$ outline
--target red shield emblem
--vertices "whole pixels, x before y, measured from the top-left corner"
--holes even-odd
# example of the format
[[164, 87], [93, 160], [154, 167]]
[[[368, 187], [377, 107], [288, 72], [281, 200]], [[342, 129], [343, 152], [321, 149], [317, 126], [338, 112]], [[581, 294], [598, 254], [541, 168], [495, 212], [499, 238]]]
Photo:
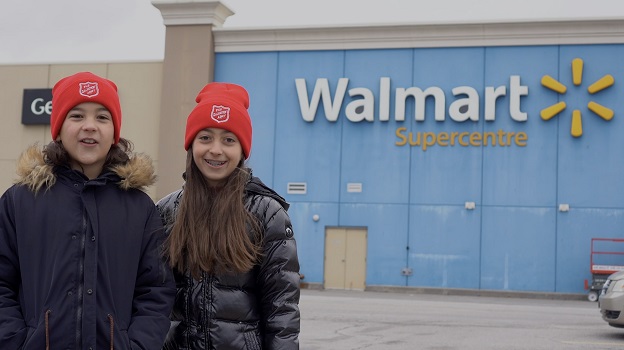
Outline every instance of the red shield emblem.
[[97, 96], [99, 93], [99, 87], [97, 82], [85, 82], [79, 84], [79, 91], [80, 95], [90, 98]]
[[230, 112], [230, 107], [223, 106], [219, 105], [213, 105], [211, 113], [211, 118], [217, 122], [217, 123], [221, 123], [226, 122], [229, 120]]

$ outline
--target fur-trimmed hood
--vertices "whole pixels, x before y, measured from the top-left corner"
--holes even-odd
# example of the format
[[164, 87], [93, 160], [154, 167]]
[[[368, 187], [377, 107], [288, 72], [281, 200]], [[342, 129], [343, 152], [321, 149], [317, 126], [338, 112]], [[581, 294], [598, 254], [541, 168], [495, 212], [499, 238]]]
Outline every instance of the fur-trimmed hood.
[[[17, 171], [18, 178], [14, 183], [24, 185], [36, 193], [42, 188], [49, 188], [55, 184], [56, 180], [56, 176], [53, 165], [47, 164], [45, 162], [42, 148], [37, 145], [32, 145], [21, 154], [17, 162]], [[127, 163], [113, 167], [110, 170], [121, 178], [118, 184], [120, 188], [125, 190], [134, 189], [145, 190], [145, 188], [155, 183], [156, 179], [155, 173], [152, 161], [150, 157], [143, 153], [133, 153]]]

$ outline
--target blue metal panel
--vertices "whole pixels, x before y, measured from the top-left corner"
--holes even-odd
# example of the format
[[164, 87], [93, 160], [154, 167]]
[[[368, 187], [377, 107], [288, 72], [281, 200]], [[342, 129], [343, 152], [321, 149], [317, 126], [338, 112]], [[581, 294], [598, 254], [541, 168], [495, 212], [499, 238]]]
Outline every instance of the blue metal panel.
[[[390, 103], [389, 121], [380, 121], [380, 78], [385, 77], [390, 78], [390, 90], [399, 87], [411, 87], [412, 50], [356, 50], [346, 52], [346, 76], [350, 78], [348, 88], [365, 88], [373, 92], [375, 99], [374, 121], [351, 122], [344, 118], [340, 121], [343, 125], [341, 171], [341, 203], [408, 203], [409, 177], [409, 147], [398, 148], [395, 144], [395, 130], [404, 123], [394, 121], [394, 104]], [[362, 185], [362, 193], [347, 192], [347, 183], [358, 183]], [[350, 97], [346, 96], [345, 105], [354, 100], [361, 100], [362, 96]]]
[[[322, 283], [325, 226], [364, 226], [368, 228], [367, 285], [399, 285], [529, 291], [583, 292], [583, 280], [589, 278], [589, 238], [602, 236], [623, 237], [624, 181], [619, 180], [624, 171], [624, 124], [621, 81], [624, 77], [624, 45], [545, 46], [289, 52], [217, 54], [216, 80], [240, 83], [250, 90], [254, 135], [251, 166], [266, 181], [289, 200], [305, 281]], [[309, 97], [318, 78], [327, 78], [333, 94], [340, 78], [349, 78], [348, 89], [363, 87], [371, 91], [378, 107], [381, 77], [391, 78], [390, 120], [382, 123], [376, 110], [374, 122], [353, 122], [346, 119], [345, 107], [362, 96], [345, 97], [336, 122], [327, 121], [321, 102], [312, 123], [302, 120], [294, 79], [305, 78]], [[495, 132], [501, 129], [528, 134], [527, 147], [449, 146], [395, 145], [397, 127], [403, 126], [415, 136], [419, 133]], [[407, 103], [404, 122], [394, 121], [394, 89], [415, 86], [423, 89], [434, 86], [444, 89], [446, 121], [434, 121], [434, 106], [431, 98], [425, 102], [425, 121], [415, 121], [414, 104]], [[455, 86], [473, 87], [479, 94], [479, 121], [456, 122], [449, 117], [449, 105], [458, 98], [451, 91]], [[529, 115], [527, 122], [512, 121], [509, 110], [509, 76], [521, 76], [521, 84], [529, 88], [529, 96], [521, 97], [521, 110]], [[484, 87], [507, 85], [507, 96], [496, 101], [496, 121], [484, 121]], [[569, 134], [572, 109], [580, 109], [583, 117], [583, 137], [575, 138]], [[590, 100], [615, 110], [615, 117], [607, 122], [586, 108]], [[543, 121], [539, 111], [559, 101], [565, 101], [569, 106], [552, 120]], [[609, 73], [617, 82], [603, 91], [588, 95], [587, 86]], [[574, 57], [585, 60], [581, 87], [573, 85], [570, 67]], [[540, 79], [549, 74], [569, 88], [564, 95], [541, 86]], [[307, 182], [307, 195], [286, 195], [287, 182]], [[346, 192], [347, 183], [362, 183], [362, 193]], [[408, 278], [399, 275], [403, 267], [413, 267], [414, 275]], [[570, 204], [570, 212], [556, 212], [559, 203]], [[476, 202], [476, 211], [464, 210], [464, 202]], [[320, 222], [310, 220], [315, 213], [320, 214]]]
[[467, 210], [462, 206], [425, 206], [415, 205], [410, 207], [409, 265], [413, 270], [413, 276], [408, 279], [409, 286], [418, 287], [457, 288], [479, 288], [480, 258], [480, 220], [481, 211], [478, 207], [474, 210]]
[[[558, 101], [556, 93], [541, 86], [541, 77], [547, 74], [556, 77], [558, 66], [558, 48], [550, 46], [539, 47], [499, 47], [486, 49], [486, 69], [485, 76], [486, 86], [507, 86], [507, 97], [498, 99], [496, 110], [496, 121], [486, 121], [484, 131], [495, 132], [499, 130], [527, 133], [528, 139], [524, 148], [516, 145], [504, 147], [483, 147], [483, 205], [540, 206], [556, 206], [557, 120], [543, 121], [540, 116], [540, 111]], [[517, 122], [510, 117], [510, 96], [509, 80], [512, 75], [521, 76], [521, 85], [528, 87], [529, 96], [521, 97], [521, 111], [527, 114], [527, 122]]]
[[[298, 255], [301, 268], [301, 273], [305, 275], [304, 282], [317, 283], [323, 283], [324, 275], [324, 263], [325, 231], [327, 226], [338, 226], [338, 204], [311, 203], [296, 202], [291, 204], [289, 209], [289, 213], [295, 234], [298, 248]], [[312, 217], [318, 214], [319, 220], [315, 222]]]
[[[568, 212], [562, 212], [558, 213], [557, 244], [555, 252], [557, 259], [556, 292], [579, 293], [584, 293], [584, 279], [591, 281], [590, 262], [591, 238], [624, 238], [624, 208], [614, 209], [577, 209], [573, 208]], [[619, 255], [617, 261], [607, 261], [615, 265], [624, 265], [624, 255]], [[619, 250], [624, 254], [624, 244], [609, 249]], [[597, 261], [605, 265], [606, 261]]]
[[312, 95], [317, 78], [323, 77], [329, 79], [331, 92], [334, 92], [338, 79], [344, 76], [344, 51], [326, 51], [324, 52], [284, 52], [279, 54], [278, 83], [277, 110], [277, 124], [275, 144], [275, 183], [278, 188], [286, 188], [289, 182], [306, 182], [308, 190], [306, 195], [286, 196], [289, 201], [304, 201], [337, 202], [339, 197], [339, 177], [341, 153], [341, 124], [327, 121], [320, 103], [314, 123], [305, 122], [302, 118], [295, 86], [295, 78], [306, 78], [308, 95]]
[[367, 250], [366, 285], [406, 285], [406, 278], [401, 273], [402, 269], [406, 267], [407, 243], [406, 234], [407, 230], [408, 212], [406, 205], [377, 204], [341, 204], [339, 222], [340, 226], [365, 226], [367, 230]]
[[[259, 176], [268, 186], [273, 186], [273, 172], [276, 118], [277, 68], [277, 53], [220, 53], [215, 55], [215, 64], [218, 68], [215, 72], [215, 81], [236, 83], [246, 88], [250, 95], [250, 103], [249, 112], [252, 120], [253, 132], [252, 149], [247, 164], [253, 168], [254, 175]], [[286, 192], [285, 187], [275, 189], [282, 194]]]
[[[478, 147], [446, 146], [435, 145], [423, 151], [423, 146], [413, 146], [411, 151], [410, 186], [410, 204], [462, 204], [468, 201], [480, 203], [482, 150]], [[430, 87], [438, 87], [443, 89], [446, 97], [446, 110], [456, 98], [451, 91], [454, 87], [469, 85], [479, 91], [483, 91], [483, 70], [484, 48], [443, 48], [441, 49], [414, 49], [414, 86], [423, 89]], [[446, 118], [444, 122], [434, 120], [434, 102], [428, 98], [425, 109], [425, 122], [418, 122], [406, 112], [406, 127], [414, 134], [421, 132], [441, 133], [482, 131], [481, 123], [471, 121], [459, 122], [453, 121], [445, 111]]]
[[483, 207], [482, 232], [481, 289], [496, 290], [534, 291], [555, 292], [555, 285], [556, 219], [556, 212], [554, 208], [490, 207]]
[[[560, 74], [562, 83], [568, 87], [568, 92], [560, 98], [571, 106], [555, 117], [560, 119], [559, 142], [559, 178], [558, 187], [560, 203], [568, 203], [572, 207], [624, 208], [624, 182], [621, 177], [624, 172], [624, 121], [624, 100], [622, 96], [624, 92], [624, 45], [605, 45], [603, 46], [565, 46], [561, 48]], [[594, 94], [587, 93], [587, 87], [606, 74], [611, 74], [615, 79], [615, 85]], [[586, 104], [592, 100], [615, 111], [615, 115], [612, 120], [606, 121], [587, 109]], [[577, 139], [570, 135], [570, 121], [573, 108], [581, 111], [583, 126], [583, 135]], [[581, 58], [584, 62], [582, 85], [576, 87], [572, 82], [570, 63], [575, 58]]]

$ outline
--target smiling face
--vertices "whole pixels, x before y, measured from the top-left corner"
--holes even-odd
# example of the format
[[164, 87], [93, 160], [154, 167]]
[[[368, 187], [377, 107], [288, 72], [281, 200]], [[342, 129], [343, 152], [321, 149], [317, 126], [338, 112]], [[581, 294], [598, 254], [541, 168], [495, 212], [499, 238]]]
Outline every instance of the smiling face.
[[90, 102], [86, 102], [77, 105], [68, 112], [66, 116], [57, 139], [61, 141], [63, 146], [70, 156], [70, 164], [73, 169], [81, 171], [90, 179], [97, 177], [102, 171], [106, 158], [111, 147], [114, 143], [114, 126], [112, 120], [111, 114], [102, 104]]
[[217, 187], [221, 185], [225, 180], [236, 168], [243, 158], [242, 147], [236, 135], [224, 129], [212, 128], [208, 128], [198, 132], [193, 141], [192, 146], [193, 160], [207, 181], [210, 186]]

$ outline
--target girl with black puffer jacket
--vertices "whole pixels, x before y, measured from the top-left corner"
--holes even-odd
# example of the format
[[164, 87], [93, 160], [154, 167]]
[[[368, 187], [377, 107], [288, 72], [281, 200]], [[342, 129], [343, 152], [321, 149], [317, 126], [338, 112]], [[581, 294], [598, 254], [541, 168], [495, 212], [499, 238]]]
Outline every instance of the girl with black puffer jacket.
[[187, 119], [185, 142], [187, 153], [184, 187], [168, 195], [157, 203], [168, 236], [165, 247], [169, 261], [174, 270], [178, 290], [171, 319], [172, 325], [164, 349], [196, 350], [205, 349], [225, 350], [298, 349], [300, 325], [299, 300], [299, 265], [292, 225], [287, 213], [288, 205], [283, 198], [256, 178], [244, 164], [250, 153], [252, 133], [251, 120], [248, 113], [249, 99], [247, 91], [242, 86], [226, 83], [210, 83], [203, 88], [196, 99], [198, 103]]

